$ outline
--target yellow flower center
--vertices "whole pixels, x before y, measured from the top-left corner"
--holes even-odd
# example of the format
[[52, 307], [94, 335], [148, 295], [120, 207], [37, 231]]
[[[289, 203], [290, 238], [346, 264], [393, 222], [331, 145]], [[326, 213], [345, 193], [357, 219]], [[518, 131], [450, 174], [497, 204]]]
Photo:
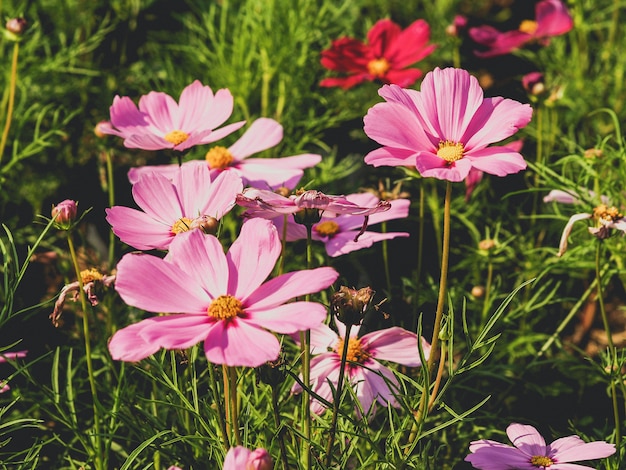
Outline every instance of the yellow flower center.
[[207, 314], [212, 317], [218, 320], [229, 320], [243, 313], [242, 303], [236, 298], [230, 295], [223, 295], [216, 298], [207, 309]]
[[183, 131], [179, 130], [175, 130], [170, 132], [164, 136], [164, 139], [173, 144], [176, 146], [184, 142], [189, 138], [189, 134]]
[[601, 219], [608, 222], [613, 222], [623, 217], [623, 216], [615, 206], [608, 207], [608, 206], [604, 204], [600, 204], [600, 205], [594, 208], [593, 213], [594, 217], [599, 220]]
[[183, 217], [179, 219], [171, 226], [170, 232], [176, 235], [183, 232], [189, 231], [193, 222], [192, 219], [185, 217]]
[[544, 456], [533, 456], [530, 461], [531, 464], [537, 467], [547, 467], [551, 466], [554, 462], [548, 457]]
[[223, 169], [229, 166], [234, 159], [234, 158], [230, 151], [226, 147], [220, 146], [215, 146], [208, 151], [205, 158], [211, 169]]
[[524, 20], [520, 23], [519, 30], [520, 31], [529, 34], [533, 34], [536, 32], [538, 25], [536, 21], [532, 20]]
[[[364, 363], [370, 355], [365, 351], [362, 348], [360, 339], [356, 337], [349, 338], [347, 354], [346, 359], [349, 362]], [[341, 356], [343, 353], [344, 343], [345, 341], [342, 337], [338, 342], [336, 346], [336, 352]]]
[[332, 236], [338, 233], [340, 229], [339, 225], [335, 222], [331, 220], [327, 221], [319, 223], [313, 227], [316, 232], [321, 236]]
[[451, 141], [446, 140], [439, 143], [439, 146], [437, 152], [437, 156], [445, 160], [450, 163], [452, 163], [463, 158], [464, 149], [464, 145], [461, 143], [455, 143]]
[[91, 269], [81, 271], [80, 274], [82, 281], [83, 284], [87, 284], [87, 283], [95, 281], [99, 281], [103, 279], [103, 275], [95, 268], [89, 268]]
[[384, 58], [375, 59], [370, 61], [367, 65], [368, 72], [372, 75], [376, 77], [383, 77], [387, 72], [390, 68], [389, 62]]

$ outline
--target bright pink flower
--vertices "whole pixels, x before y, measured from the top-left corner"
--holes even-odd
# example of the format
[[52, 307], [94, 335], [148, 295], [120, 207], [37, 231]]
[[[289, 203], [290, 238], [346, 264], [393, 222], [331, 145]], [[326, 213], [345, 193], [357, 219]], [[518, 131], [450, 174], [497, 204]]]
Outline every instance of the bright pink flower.
[[273, 467], [273, 463], [268, 451], [260, 447], [253, 451], [252, 451], [242, 446], [238, 446], [234, 447], [231, 447], [227, 453], [224, 461], [223, 470], [271, 470]]
[[565, 4], [559, 0], [542, 0], [535, 5], [535, 20], [524, 20], [516, 30], [501, 32], [494, 28], [486, 25], [469, 29], [469, 36], [477, 43], [489, 48], [485, 51], [473, 51], [477, 57], [486, 58], [507, 54], [534, 40], [543, 46], [548, 45], [550, 38], [569, 32], [573, 26], [573, 21]]
[[124, 145], [129, 148], [138, 148], [146, 150], [157, 150], [169, 148], [182, 151], [196, 145], [210, 143], [222, 138], [243, 126], [246, 121], [242, 121], [214, 130], [229, 118], [233, 109], [233, 97], [228, 89], [219, 89], [215, 95], [209, 86], [204, 86], [197, 80], [182, 90], [178, 104], [171, 96], [161, 92], [151, 92], [141, 97], [138, 108], [129, 97], [116, 96], [110, 109], [110, 125], [101, 124], [99, 130], [104, 133], [116, 135], [124, 139]]
[[[353, 389], [365, 413], [369, 414], [376, 402], [384, 406], [399, 406], [394, 394], [399, 394], [399, 384], [391, 370], [381, 364], [378, 360], [385, 360], [413, 367], [421, 366], [417, 335], [401, 328], [395, 327], [369, 333], [359, 338], [358, 333], [361, 326], [353, 326], [350, 332], [348, 356], [345, 368], [346, 381]], [[338, 335], [323, 323], [311, 331], [311, 354], [319, 354], [311, 360], [311, 387], [314, 392], [329, 402], [333, 402], [333, 391], [337, 386], [345, 334], [345, 324], [337, 322]], [[311, 411], [320, 415], [325, 409], [324, 405], [316, 399], [311, 399]], [[426, 359], [430, 351], [430, 345], [422, 338], [421, 343]], [[302, 393], [302, 388], [297, 382], [292, 388], [292, 393]]]
[[407, 67], [423, 59], [434, 51], [436, 45], [428, 45], [430, 38], [430, 28], [427, 22], [421, 19], [414, 22], [402, 31], [400, 26], [388, 19], [378, 20], [368, 33], [368, 45], [356, 39], [346, 37], [333, 41], [331, 48], [322, 51], [321, 64], [327, 69], [348, 74], [348, 76], [340, 78], [327, 78], [321, 81], [320, 85], [326, 87], [339, 86], [346, 90], [364, 81], [380, 80], [384, 83], [392, 83], [405, 87], [411, 85], [423, 75], [422, 70]]
[[[243, 180], [244, 184], [264, 189], [270, 188], [275, 189], [283, 185], [290, 189], [294, 188], [303, 175], [303, 169], [314, 166], [321, 161], [321, 155], [315, 154], [307, 154], [278, 158], [247, 158], [253, 154], [266, 150], [275, 146], [283, 139], [283, 127], [273, 119], [260, 118], [255, 120], [242, 136], [230, 147], [215, 146], [208, 151], [204, 161], [192, 161], [184, 163], [183, 166], [194, 165], [208, 166], [211, 171], [212, 178], [225, 171], [237, 173]], [[133, 168], [128, 173], [130, 182], [134, 184], [144, 174], [151, 172], [157, 172], [172, 179], [179, 166], [175, 165], [148, 166]]]
[[261, 219], [253, 219], [244, 223], [240, 235], [225, 256], [219, 240], [198, 230], [183, 233], [174, 239], [165, 258], [141, 254], [126, 254], [118, 264], [116, 289], [126, 304], [152, 312], [164, 312], [170, 315], [152, 317], [117, 332], [110, 341], [109, 349], [113, 358], [118, 360], [137, 361], [154, 353], [157, 348], [184, 349], [203, 341], [207, 358], [211, 363], [255, 367], [278, 357], [280, 346], [275, 336], [267, 330], [288, 334], [309, 329], [321, 323], [326, 316], [326, 307], [314, 302], [299, 301], [287, 303], [290, 299], [321, 291], [331, 285], [339, 275], [334, 269], [327, 267], [288, 273], [263, 283], [272, 270], [281, 250], [280, 238], [271, 222]]
[[569, 463], [584, 460], [604, 458], [615, 453], [615, 445], [600, 441], [586, 443], [577, 436], [573, 435], [557, 439], [547, 446], [544, 439], [533, 426], [513, 423], [507, 427], [507, 435], [515, 447], [490, 440], [482, 440], [470, 442], [470, 453], [464, 460], [470, 462], [475, 468], [483, 470], [506, 470], [510, 469], [527, 470], [547, 469], [552, 470], [594, 470], [591, 467]]
[[57, 228], [64, 230], [68, 230], [72, 226], [76, 219], [77, 215], [77, 202], [73, 200], [67, 199], [53, 206], [51, 210], [51, 215]]
[[[364, 216], [348, 215], [337, 215], [325, 212], [320, 221], [312, 226], [312, 238], [323, 242], [329, 256], [335, 257], [365, 248], [371, 247], [373, 243], [398, 237], [408, 237], [410, 233], [402, 232], [391, 232], [381, 233], [369, 231], [361, 232], [364, 220]], [[410, 201], [406, 199], [397, 199], [390, 201], [391, 207], [388, 211], [371, 215], [368, 221], [368, 226], [390, 220], [408, 217]], [[307, 238], [307, 232], [305, 226], [297, 223], [291, 218], [287, 218], [287, 242]], [[361, 206], [375, 206], [379, 203], [379, 199], [371, 193], [362, 193], [345, 196], [347, 200]], [[284, 216], [272, 220], [278, 229], [278, 233], [283, 233]]]
[[212, 182], [208, 167], [202, 166], [177, 166], [172, 181], [159, 173], [147, 173], [133, 186], [132, 191], [135, 202], [142, 210], [119, 206], [106, 209], [106, 219], [112, 227], [113, 232], [125, 243], [139, 249], [167, 249], [174, 238], [179, 234], [191, 229], [200, 227], [206, 217], [211, 217], [219, 220], [233, 208], [237, 194], [244, 188], [240, 177], [233, 173], [219, 174]]
[[375, 166], [415, 166], [422, 176], [458, 182], [466, 178], [472, 168], [499, 176], [515, 173], [526, 168], [526, 163], [520, 154], [506, 146], [487, 146], [509, 137], [528, 124], [532, 116], [532, 107], [503, 97], [485, 98], [476, 78], [464, 70], [451, 68], [441, 69], [437, 68], [425, 76], [420, 91], [404, 89], [395, 85], [385, 85], [378, 92], [387, 102], [375, 104], [368, 112], [364, 119], [366, 135], [384, 146], [367, 154], [364, 161]]

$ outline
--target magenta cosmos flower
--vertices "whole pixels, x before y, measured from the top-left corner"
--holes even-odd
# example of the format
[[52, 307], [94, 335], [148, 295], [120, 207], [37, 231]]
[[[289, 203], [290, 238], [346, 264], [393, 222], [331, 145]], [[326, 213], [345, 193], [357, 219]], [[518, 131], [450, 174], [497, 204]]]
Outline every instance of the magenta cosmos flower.
[[488, 48], [484, 51], [473, 51], [477, 57], [486, 58], [507, 54], [521, 47], [530, 42], [535, 41], [543, 46], [548, 45], [550, 37], [561, 35], [570, 31], [573, 26], [573, 21], [565, 4], [559, 0], [544, 0], [537, 3], [535, 7], [535, 20], [523, 20], [518, 29], [505, 32], [501, 32], [494, 28], [486, 25], [469, 29], [469, 35], [475, 42]]
[[[324, 243], [328, 256], [335, 257], [365, 248], [371, 247], [373, 243], [398, 237], [408, 237], [410, 233], [402, 232], [389, 232], [383, 233], [368, 231], [362, 232], [364, 217], [355, 215], [338, 215], [325, 211], [320, 221], [312, 226], [312, 238]], [[388, 211], [371, 215], [368, 221], [368, 226], [390, 220], [408, 217], [410, 201], [406, 199], [397, 199], [390, 201], [391, 207]], [[292, 218], [287, 218], [287, 225], [286, 240], [291, 241], [308, 238], [305, 226], [295, 222]], [[345, 196], [347, 200], [360, 206], [375, 207], [380, 201], [376, 196], [370, 193], [362, 193]], [[284, 218], [280, 217], [272, 220], [278, 229], [278, 233], [283, 233]]]
[[[347, 361], [345, 368], [346, 380], [353, 389], [363, 411], [367, 414], [374, 411], [375, 401], [384, 406], [399, 406], [394, 394], [399, 394], [399, 384], [391, 370], [381, 364], [378, 360], [385, 360], [413, 367], [421, 366], [417, 335], [401, 328], [395, 327], [369, 333], [359, 338], [358, 334], [360, 327], [355, 325], [350, 332]], [[333, 402], [333, 391], [337, 386], [345, 337], [345, 324], [336, 322], [339, 335], [323, 323], [311, 331], [311, 354], [319, 354], [312, 359], [310, 374], [312, 391], [329, 402]], [[317, 414], [322, 414], [325, 408], [321, 401], [311, 398], [311, 410]], [[430, 351], [430, 345], [422, 338], [422, 346], [426, 359]], [[297, 382], [292, 388], [292, 393], [302, 393], [302, 388]]]
[[[273, 119], [260, 118], [255, 120], [243, 135], [232, 145], [228, 148], [221, 146], [215, 146], [206, 153], [205, 161], [192, 161], [184, 163], [183, 166], [196, 165], [208, 166], [214, 179], [221, 172], [233, 172], [239, 175], [243, 180], [244, 184], [264, 189], [284, 186], [290, 189], [294, 188], [303, 175], [303, 170], [314, 166], [321, 161], [321, 155], [315, 154], [307, 154], [278, 158], [247, 158], [251, 155], [276, 146], [283, 139], [283, 127]], [[146, 166], [131, 169], [128, 174], [130, 182], [134, 183], [144, 174], [151, 172], [157, 172], [171, 179], [177, 170], [178, 165]]]
[[233, 173], [226, 173], [219, 175], [212, 181], [208, 168], [204, 166], [177, 166], [173, 181], [157, 173], [146, 173], [132, 188], [133, 198], [141, 210], [120, 206], [115, 206], [106, 210], [106, 219], [112, 227], [113, 232], [125, 243], [138, 249], [167, 249], [174, 238], [179, 234], [188, 230], [201, 227], [208, 217], [218, 220], [231, 210], [235, 203], [236, 195], [242, 191], [243, 185], [240, 177]]
[[195, 230], [181, 234], [171, 243], [169, 252], [163, 259], [145, 254], [126, 254], [119, 263], [116, 282], [116, 290], [127, 304], [151, 312], [162, 312], [171, 314], [147, 319], [118, 331], [109, 342], [109, 350], [115, 360], [138, 361], [161, 349], [184, 349], [203, 341], [208, 361], [218, 364], [255, 367], [278, 357], [280, 346], [276, 337], [267, 330], [289, 334], [315, 327], [326, 318], [325, 306], [314, 302], [298, 301], [285, 303], [291, 299], [320, 291], [330, 286], [339, 275], [333, 268], [325, 267], [284, 274], [264, 283], [273, 268], [281, 250], [281, 243], [275, 228], [270, 221], [255, 219], [244, 223], [239, 236], [225, 255], [218, 239], [199, 230]]
[[403, 31], [400, 26], [388, 19], [378, 21], [367, 34], [368, 45], [356, 39], [346, 37], [333, 41], [331, 48], [322, 51], [321, 64], [329, 70], [345, 73], [347, 77], [335, 78], [327, 78], [321, 81], [320, 85], [326, 87], [340, 86], [344, 89], [348, 89], [364, 81], [380, 80], [384, 83], [392, 83], [402, 86], [410, 86], [423, 75], [421, 70], [407, 67], [423, 59], [434, 51], [437, 45], [428, 45], [430, 38], [430, 28], [427, 22], [421, 19], [414, 22]]
[[223, 470], [271, 470], [274, 468], [272, 459], [266, 449], [260, 448], [252, 451], [242, 446], [238, 446], [234, 447], [231, 447], [227, 453], [224, 461]]
[[375, 104], [364, 118], [364, 130], [369, 137], [384, 146], [367, 154], [364, 161], [374, 166], [415, 166], [422, 176], [458, 182], [466, 178], [472, 168], [499, 176], [515, 173], [526, 168], [526, 163], [519, 153], [505, 146], [488, 146], [509, 137], [528, 124], [532, 116], [532, 107], [503, 97], [485, 98], [476, 78], [464, 70], [451, 68], [441, 69], [437, 68], [425, 76], [420, 91], [404, 89], [395, 85], [385, 85], [378, 92], [387, 102]]
[[246, 121], [242, 121], [214, 130], [229, 118], [233, 109], [233, 97], [228, 89], [219, 89], [215, 95], [209, 86], [204, 86], [197, 80], [182, 90], [178, 104], [171, 96], [161, 92], [151, 92], [141, 97], [138, 108], [129, 97], [116, 96], [110, 109], [110, 125], [100, 125], [99, 130], [106, 134], [112, 134], [123, 138], [125, 147], [148, 150], [173, 149], [182, 151], [199, 144], [206, 144], [220, 139], [243, 126]]
[[507, 434], [514, 447], [491, 440], [478, 440], [470, 443], [470, 454], [464, 459], [478, 469], [485, 470], [535, 470], [539, 469], [560, 470], [593, 470], [592, 467], [569, 463], [584, 460], [604, 458], [615, 453], [615, 445], [600, 441], [586, 443], [574, 435], [557, 439], [547, 446], [544, 439], [533, 426], [513, 423], [507, 427]]

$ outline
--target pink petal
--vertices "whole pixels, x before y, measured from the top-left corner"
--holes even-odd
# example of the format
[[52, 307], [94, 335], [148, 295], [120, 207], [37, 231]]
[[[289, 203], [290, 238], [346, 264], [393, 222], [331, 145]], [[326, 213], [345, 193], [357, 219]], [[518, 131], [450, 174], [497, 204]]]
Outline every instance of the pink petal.
[[28, 350], [22, 350], [20, 351], [13, 351], [0, 353], [0, 363], [4, 363], [8, 360], [16, 360], [21, 358], [25, 358], [27, 356]]
[[397, 380], [391, 370], [376, 361], [368, 361], [362, 369], [363, 376], [365, 379], [365, 383], [370, 389], [375, 400], [383, 406], [390, 406], [398, 407], [399, 404], [394, 394], [399, 394], [399, 385]]
[[[226, 171], [219, 174], [208, 187], [206, 199], [202, 199], [199, 195], [198, 200], [202, 203], [198, 210], [201, 215], [208, 215], [220, 219], [234, 207], [237, 194], [241, 193], [243, 189], [243, 183], [240, 177], [236, 173]], [[208, 168], [202, 161], [199, 166], [204, 167], [208, 173]]]
[[175, 146], [171, 142], [167, 141], [161, 136], [153, 134], [148, 131], [142, 131], [145, 133], [139, 134], [134, 134], [127, 136], [124, 142], [125, 147], [130, 148], [137, 148], [145, 150], [159, 150], [167, 148], [172, 148]]
[[[214, 129], [224, 123], [232, 114], [234, 101], [232, 94], [228, 89], [219, 89], [212, 98], [208, 105], [205, 104], [204, 111], [202, 115], [201, 122], [203, 128]], [[242, 122], [238, 128], [242, 126], [245, 122]], [[232, 131], [237, 129], [232, 129]], [[207, 143], [203, 141], [202, 143]]]
[[[377, 359], [387, 360], [393, 362], [413, 367], [421, 366], [421, 364], [416, 334], [399, 327], [392, 327], [387, 329], [381, 330], [367, 334], [361, 339], [363, 346]], [[426, 358], [428, 358], [430, 350], [430, 346], [422, 337], [422, 347]]]
[[383, 148], [376, 149], [368, 153], [364, 158], [365, 163], [372, 165], [375, 167], [384, 166], [408, 166], [410, 167], [415, 165], [416, 152], [414, 150], [393, 148], [391, 147], [381, 147]]
[[164, 135], [174, 130], [186, 130], [180, 128], [180, 122], [179, 118], [178, 105], [172, 97], [162, 92], [151, 91], [146, 95], [142, 96], [139, 101], [139, 110], [148, 115], [148, 119], [153, 126]]
[[138, 331], [139, 336], [146, 342], [169, 350], [174, 349], [186, 349], [201, 342], [209, 335], [211, 330], [215, 328], [217, 323], [205, 313], [203, 314], [178, 314], [154, 317], [143, 321], [144, 326]]
[[355, 230], [353, 231], [348, 231], [332, 236], [324, 245], [329, 256], [334, 257], [344, 255], [362, 249], [371, 247], [373, 243], [385, 240], [393, 239], [397, 237], [408, 237], [410, 233], [402, 232], [393, 232], [379, 233], [366, 231], [360, 235], [357, 242], [353, 242], [359, 231]]
[[467, 158], [463, 158], [451, 164], [440, 158], [434, 155], [425, 152], [418, 154], [416, 161], [417, 170], [425, 177], [433, 177], [454, 182], [459, 182], [464, 180], [468, 175], [472, 167], [472, 162]]
[[240, 121], [235, 123], [227, 125], [218, 129], [214, 130], [208, 134], [202, 137], [197, 143], [202, 144], [206, 144], [214, 142], [220, 140], [234, 132], [239, 129], [244, 125], [246, 121]]
[[[214, 94], [209, 86], [203, 86], [199, 80], [196, 80], [182, 90], [179, 101], [180, 116], [178, 124], [182, 130], [188, 133], [199, 130], [211, 129], [222, 123], [221, 122], [212, 127], [208, 126], [205, 118], [213, 108]], [[225, 120], [230, 116], [230, 112], [224, 119]]]
[[246, 309], [247, 317], [244, 322], [258, 327], [285, 334], [291, 334], [300, 331], [304, 331], [316, 327], [326, 319], [327, 313], [326, 307], [319, 303], [299, 301], [286, 304], [262, 310], [256, 310]]
[[547, 455], [547, 451], [545, 441], [544, 439], [533, 426], [516, 423], [512, 423], [507, 428], [506, 432], [513, 445], [519, 449], [525, 454], [529, 456], [542, 455]]
[[268, 361], [275, 360], [280, 352], [280, 345], [275, 336], [268, 332], [236, 318], [228, 322], [224, 321], [217, 322], [209, 332], [204, 342], [204, 346], [207, 359], [214, 364], [224, 364], [230, 366], [236, 366], [257, 367]]
[[[490, 44], [485, 44], [491, 47], [485, 51], [474, 51], [475, 55], [480, 58], [488, 58], [497, 56], [507, 54], [521, 47], [533, 39], [533, 35], [517, 30], [513, 30], [502, 33], [499, 33], [495, 36]], [[470, 35], [472, 30], [474, 28], [470, 28]]]
[[544, 37], [561, 35], [567, 33], [573, 28], [573, 21], [565, 4], [559, 0], [544, 0], [536, 3], [536, 13], [537, 29], [534, 35], [537, 37]]
[[552, 201], [565, 204], [573, 204], [580, 203], [580, 198], [575, 193], [567, 191], [559, 190], [552, 190], [543, 198], [543, 202], [547, 203]]
[[329, 327], [326, 324], [322, 323], [310, 329], [310, 336], [311, 354], [317, 354], [326, 353], [329, 349], [333, 349], [337, 344], [339, 340], [339, 336]]
[[133, 247], [141, 250], [154, 249], [167, 249], [175, 235], [171, 231], [171, 225], [155, 219], [143, 212], [133, 209], [121, 206], [115, 206], [109, 209], [105, 209], [107, 222], [111, 225], [114, 233], [125, 243]]
[[303, 170], [299, 169], [285, 168], [281, 168], [280, 162], [281, 158], [273, 159], [268, 158], [264, 159], [251, 158], [242, 161], [236, 165], [240, 173], [246, 184], [255, 188], [264, 189], [270, 188], [275, 189], [282, 186], [289, 188], [294, 188], [303, 176]]
[[[270, 280], [259, 287], [243, 299], [244, 304], [246, 309], [254, 310], [270, 308], [282, 304], [295, 297], [302, 296], [318, 292], [330, 286], [338, 278], [339, 273], [332, 268], [328, 267], [322, 267], [310, 270], [303, 270], [284, 274]], [[264, 220], [262, 219], [253, 219], [249, 222], [245, 222], [244, 226], [254, 220]]]
[[152, 173], [157, 173], [172, 181], [179, 169], [179, 164], [169, 164], [167, 165], [155, 165], [136, 167], [131, 168], [128, 172], [128, 176], [129, 182], [133, 185], [139, 181], [144, 175]]
[[592, 442], [586, 443], [577, 436], [569, 436], [555, 440], [550, 444], [550, 448], [553, 453], [554, 459], [559, 463], [605, 458], [616, 453], [615, 445], [607, 443], [603, 441]]
[[527, 168], [527, 164], [522, 155], [504, 146], [494, 146], [468, 153], [465, 158], [471, 162], [472, 167], [481, 171], [498, 176], [504, 176], [518, 172]]
[[410, 68], [409, 69], [399, 70], [390, 70], [386, 73], [384, 78], [385, 82], [403, 87], [408, 87], [414, 84], [418, 79], [422, 77], [423, 73], [420, 69]]
[[384, 57], [387, 47], [394, 42], [402, 30], [399, 25], [388, 19], [383, 19], [376, 22], [368, 32], [367, 34], [368, 44], [371, 50], [373, 56], [377, 58]]
[[158, 344], [145, 341], [139, 334], [148, 320], [144, 320], [121, 329], [116, 332], [109, 341], [108, 348], [112, 358], [118, 360], [129, 362], [137, 362], [157, 352], [161, 348]]
[[132, 188], [133, 197], [138, 206], [147, 214], [158, 220], [170, 223], [170, 227], [177, 220], [182, 217], [188, 215], [183, 213], [177, 189], [170, 180], [159, 174], [153, 173], [143, 176]]
[[235, 447], [231, 447], [226, 454], [223, 466], [223, 470], [242, 470], [246, 468], [247, 461], [251, 453], [250, 450], [242, 446], [237, 446]]
[[362, 74], [353, 75], [346, 77], [324, 78], [320, 83], [320, 87], [340, 87], [346, 90], [355, 86], [367, 80], [368, 80], [369, 74], [365, 73], [360, 73]]
[[513, 468], [521, 470], [537, 470], [537, 467], [529, 463], [529, 456], [515, 448], [501, 443], [489, 440], [472, 441], [469, 448], [472, 453], [465, 457], [465, 461], [470, 462], [475, 468], [483, 470], [500, 470], [508, 468]]
[[566, 225], [563, 231], [560, 241], [559, 245], [559, 249], [557, 255], [559, 257], [563, 255], [567, 249], [568, 243], [568, 238], [572, 230], [574, 224], [579, 221], [589, 219], [593, 217], [593, 214], [583, 213], [579, 213], [571, 216]]
[[382, 145], [405, 150], [427, 149], [434, 149], [433, 145], [426, 136], [420, 122], [414, 113], [408, 108], [398, 103], [390, 102], [385, 103], [379, 103], [370, 108], [364, 119], [364, 131], [369, 137]]
[[393, 63], [394, 68], [404, 68], [421, 60], [433, 52], [436, 47], [435, 45], [427, 45], [430, 39], [430, 28], [427, 22], [421, 18], [412, 23], [405, 29], [401, 31], [393, 42], [387, 45], [385, 56], [389, 61]]
[[283, 128], [279, 123], [272, 119], [266, 118], [257, 118], [246, 131], [229, 149], [233, 156], [238, 160], [244, 159], [251, 155], [268, 149], [277, 145], [282, 140], [283, 134]]
[[111, 124], [121, 132], [107, 127], [104, 129], [112, 134], [124, 137], [130, 133], [142, 132], [149, 124], [144, 113], [140, 112], [134, 102], [128, 97], [122, 97], [116, 96], [110, 109]]
[[196, 279], [178, 267], [155, 256], [140, 254], [126, 254], [117, 265], [118, 270], [115, 285], [116, 290], [127, 304], [150, 312], [187, 313], [199, 313], [206, 314], [207, 308], [210, 303], [210, 298]]

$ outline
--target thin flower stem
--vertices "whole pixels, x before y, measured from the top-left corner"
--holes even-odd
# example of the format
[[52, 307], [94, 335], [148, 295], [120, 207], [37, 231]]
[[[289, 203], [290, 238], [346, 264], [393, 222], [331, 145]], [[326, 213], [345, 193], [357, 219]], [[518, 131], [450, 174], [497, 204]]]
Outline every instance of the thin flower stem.
[[77, 256], [72, 237], [71, 231], [67, 231], [67, 237], [70, 254], [79, 286], [79, 294], [83, 315], [83, 331], [85, 346], [85, 353], [87, 365], [90, 388], [92, 396], [93, 411], [94, 417], [94, 436], [96, 448], [95, 460], [94, 465], [97, 470], [104, 470], [102, 455], [102, 445], [100, 431], [100, 421], [97, 397], [97, 391], [93, 367], [90, 341], [89, 320], [89, 314], [87, 302]]
[[[304, 461], [304, 469], [309, 470], [311, 467], [311, 428], [310, 391], [310, 329], [300, 333], [302, 360], [302, 372], [303, 382], [306, 386], [303, 389], [303, 406], [302, 410], [303, 416], [303, 430], [305, 438], [303, 441], [303, 448], [302, 453]], [[311, 269], [312, 259], [312, 224], [306, 224], [307, 236], [306, 259], [307, 269]], [[305, 301], [310, 301], [310, 294], [305, 295]]]
[[288, 470], [289, 466], [286, 447], [285, 445], [283, 428], [281, 426], [281, 422], [279, 405], [278, 400], [278, 392], [277, 387], [272, 386], [271, 388], [272, 406], [274, 419], [277, 435], [278, 442], [280, 450], [280, 454], [283, 470]]
[[213, 366], [214, 364], [208, 363], [209, 378], [211, 390], [213, 395], [213, 403], [215, 407], [218, 421], [219, 429], [221, 433], [222, 437], [222, 442], [226, 451], [230, 446], [230, 442], [228, 433], [227, 433], [225, 421], [221, 404], [221, 397], [218, 391], [217, 384], [217, 380]]
[[231, 439], [232, 421], [232, 416], [230, 396], [230, 384], [228, 374], [228, 367], [224, 364], [222, 364], [222, 376], [224, 392], [225, 416], [225, 422], [226, 440], [229, 446], [232, 441]]
[[[382, 240], [382, 251], [384, 267], [386, 281], [387, 287], [387, 295], [391, 298], [391, 281], [389, 265], [388, 252], [388, 240], [384, 239], [386, 240]], [[381, 233], [387, 233], [387, 225], [386, 221], [381, 223]]]
[[0, 142], [0, 163], [1, 163], [7, 141], [12, 119], [14, 107], [17, 78], [17, 72], [19, 49], [19, 43], [17, 40], [14, 44], [12, 60], [10, 81], [9, 88], [9, 97], [5, 121], [5, 124]]
[[437, 375], [434, 382], [433, 389], [430, 394], [430, 399], [428, 403], [428, 411], [430, 411], [435, 403], [440, 385], [442, 380], [445, 363], [446, 345], [443, 340], [441, 343], [441, 352], [439, 364], [437, 371]]
[[490, 255], [488, 255], [487, 279], [486, 279], [484, 299], [482, 314], [482, 321], [483, 325], [486, 321], [490, 305], [490, 299], [491, 289], [493, 277], [493, 266]]
[[230, 384], [230, 389], [229, 387], [230, 394], [232, 425], [237, 445], [242, 445], [242, 441], [240, 436], [238, 420], [238, 408], [237, 385], [237, 371], [235, 367], [228, 367], [228, 372]]
[[610, 358], [610, 369], [609, 373], [610, 379], [610, 386], [615, 426], [615, 444], [617, 449], [620, 449], [621, 439], [621, 429], [620, 416], [617, 398], [617, 391], [615, 386], [616, 376], [621, 380], [621, 370], [618, 370], [617, 352], [612, 338], [612, 334], [608, 319], [603, 297], [601, 265], [602, 246], [602, 240], [598, 240], [597, 244], [595, 264], [597, 283], [597, 297], [603, 324], [607, 337], [607, 341]]
[[353, 324], [346, 324], [346, 329], [342, 351], [339, 373], [333, 403], [333, 413], [329, 434], [329, 439], [326, 451], [326, 468], [330, 468], [332, 461], [332, 452], [335, 438], [339, 408], [343, 390], [343, 384], [345, 373], [345, 368], [347, 359], [347, 355], [349, 347], [350, 332]]

